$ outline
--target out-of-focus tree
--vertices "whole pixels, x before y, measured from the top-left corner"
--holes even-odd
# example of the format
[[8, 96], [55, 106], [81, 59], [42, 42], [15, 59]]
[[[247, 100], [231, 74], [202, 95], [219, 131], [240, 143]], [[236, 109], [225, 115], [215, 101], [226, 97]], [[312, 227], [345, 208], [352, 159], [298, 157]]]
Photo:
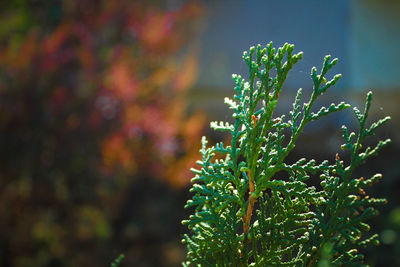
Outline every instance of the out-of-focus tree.
[[[0, 266], [106, 266], [116, 253], [117, 233], [132, 233], [124, 218], [126, 209], [145, 209], [144, 203], [138, 202], [132, 208], [132, 194], [136, 193], [135, 181], [141, 178], [159, 178], [176, 187], [186, 184], [191, 175], [186, 173], [198, 150], [197, 143], [203, 123], [203, 116], [199, 114], [186, 115], [185, 92], [196, 77], [196, 55], [187, 44], [192, 40], [202, 13], [202, 6], [196, 2], [185, 3], [172, 9], [168, 8], [167, 1], [103, 1], [92, 0], [46, 1], [15, 0], [1, 3], [0, 18], [0, 234]], [[136, 233], [124, 238], [126, 244], [139, 243]], [[140, 250], [131, 253], [138, 256]]]

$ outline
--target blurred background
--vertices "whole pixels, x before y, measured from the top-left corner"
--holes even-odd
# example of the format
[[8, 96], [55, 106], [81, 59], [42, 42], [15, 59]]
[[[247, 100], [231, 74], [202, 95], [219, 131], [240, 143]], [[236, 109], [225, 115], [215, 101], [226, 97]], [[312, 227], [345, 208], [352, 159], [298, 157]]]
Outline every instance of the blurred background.
[[[372, 221], [373, 230], [381, 234], [381, 246], [367, 250], [369, 263], [374, 266], [400, 266], [400, 112], [398, 106], [400, 99], [400, 1], [394, 0], [310, 0], [306, 1], [218, 0], [185, 1], [181, 0], [118, 1], [94, 0], [0, 0], [0, 266], [107, 266], [121, 253], [127, 255], [121, 266], [179, 266], [185, 255], [185, 247], [179, 243], [186, 229], [179, 224], [190, 212], [183, 209], [191, 176], [189, 169], [199, 157], [200, 137], [205, 134], [215, 141], [225, 138], [208, 130], [208, 122], [214, 120], [231, 120], [229, 111], [223, 103], [223, 97], [232, 95], [231, 73], [247, 74], [247, 69], [241, 59], [241, 53], [252, 45], [274, 42], [275, 46], [294, 42], [296, 51], [304, 51], [303, 60], [298, 63], [289, 75], [277, 114], [287, 112], [299, 87], [304, 88], [305, 95], [311, 91], [310, 68], [315, 65], [320, 68], [325, 53], [340, 59], [332, 74], [342, 73], [343, 77], [319, 103], [323, 104], [345, 100], [361, 108], [367, 92], [373, 90], [375, 99], [372, 109], [371, 120], [390, 115], [393, 119], [370, 140], [371, 145], [381, 138], [391, 138], [394, 142], [358, 171], [357, 175], [369, 176], [377, 172], [384, 173], [384, 179], [369, 192], [372, 196], [388, 198], [389, 204], [381, 208], [381, 215]], [[350, 110], [308, 126], [290, 159], [301, 157], [333, 160], [342, 142], [340, 127], [343, 123], [355, 128], [354, 116]]]

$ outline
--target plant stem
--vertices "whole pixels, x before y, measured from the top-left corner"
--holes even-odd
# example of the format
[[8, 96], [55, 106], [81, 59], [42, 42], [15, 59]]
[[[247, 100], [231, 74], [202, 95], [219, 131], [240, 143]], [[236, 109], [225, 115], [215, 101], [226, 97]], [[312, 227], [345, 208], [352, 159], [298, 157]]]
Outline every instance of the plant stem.
[[243, 246], [243, 250], [241, 254], [243, 260], [246, 260], [247, 254], [248, 236], [253, 209], [255, 203], [257, 199], [253, 196], [254, 190], [254, 182], [251, 175], [251, 171], [248, 172], [249, 180], [249, 198], [247, 210], [246, 214], [243, 218], [243, 231], [244, 235]]
[[254, 189], [254, 181], [252, 180], [251, 171], [249, 171], [249, 199], [248, 206], [247, 210], [246, 215], [244, 218], [243, 231], [245, 234], [248, 234], [250, 225], [250, 222], [252, 215], [253, 208], [257, 198], [253, 197]]

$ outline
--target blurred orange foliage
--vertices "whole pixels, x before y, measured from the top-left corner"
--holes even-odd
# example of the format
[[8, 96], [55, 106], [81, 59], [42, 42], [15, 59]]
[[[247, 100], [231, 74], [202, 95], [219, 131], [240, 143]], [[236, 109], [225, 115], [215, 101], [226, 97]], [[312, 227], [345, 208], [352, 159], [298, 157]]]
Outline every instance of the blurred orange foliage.
[[177, 8], [169, 8], [167, 1], [97, 1], [93, 0], [43, 1], [9, 1], [0, 12], [0, 94], [0, 127], [1, 131], [0, 174], [0, 233], [2, 237], [0, 259], [0, 266], [104, 266], [104, 247], [111, 247], [118, 239], [115, 235], [117, 222], [125, 221], [122, 212], [129, 201], [137, 178], [159, 178], [176, 188], [187, 185], [190, 175], [187, 171], [197, 157], [198, 143], [204, 124], [204, 116], [198, 112], [187, 116], [185, 94], [196, 79], [197, 67], [196, 51], [189, 45], [198, 29], [198, 23], [203, 13], [203, 6], [196, 2], [189, 2]]

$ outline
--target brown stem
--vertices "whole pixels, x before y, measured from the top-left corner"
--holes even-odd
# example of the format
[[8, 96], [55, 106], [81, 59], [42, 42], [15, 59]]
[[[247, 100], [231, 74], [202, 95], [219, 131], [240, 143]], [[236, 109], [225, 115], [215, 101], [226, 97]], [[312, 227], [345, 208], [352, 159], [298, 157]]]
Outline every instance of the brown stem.
[[315, 257], [313, 257], [313, 258], [307, 266], [307, 267], [311, 267], [313, 264], [315, 260]]
[[249, 232], [250, 228], [250, 222], [252, 213], [253, 215], [253, 211], [254, 203], [258, 200], [253, 196], [254, 190], [254, 182], [251, 177], [251, 171], [249, 171], [249, 203], [247, 207], [246, 216], [243, 216], [243, 231], [244, 235], [243, 246], [241, 253], [240, 253], [243, 260], [246, 257], [247, 253], [247, 236]]
[[256, 201], [256, 198], [253, 197], [254, 189], [254, 183], [251, 176], [251, 172], [249, 170], [249, 199], [248, 206], [247, 210], [246, 215], [244, 218], [243, 230], [244, 234], [247, 234], [249, 232], [250, 222], [252, 215], [254, 205]]
[[[245, 258], [247, 254], [247, 244], [248, 238], [247, 236], [249, 231], [252, 214], [254, 205], [257, 199], [253, 196], [254, 190], [254, 182], [252, 179], [251, 175], [251, 171], [248, 172], [249, 180], [249, 198], [248, 207], [246, 213], [246, 215], [242, 217], [243, 223], [243, 227], [244, 237], [242, 249], [241, 253], [241, 258], [245, 260]], [[243, 263], [242, 266], [244, 266]]]

